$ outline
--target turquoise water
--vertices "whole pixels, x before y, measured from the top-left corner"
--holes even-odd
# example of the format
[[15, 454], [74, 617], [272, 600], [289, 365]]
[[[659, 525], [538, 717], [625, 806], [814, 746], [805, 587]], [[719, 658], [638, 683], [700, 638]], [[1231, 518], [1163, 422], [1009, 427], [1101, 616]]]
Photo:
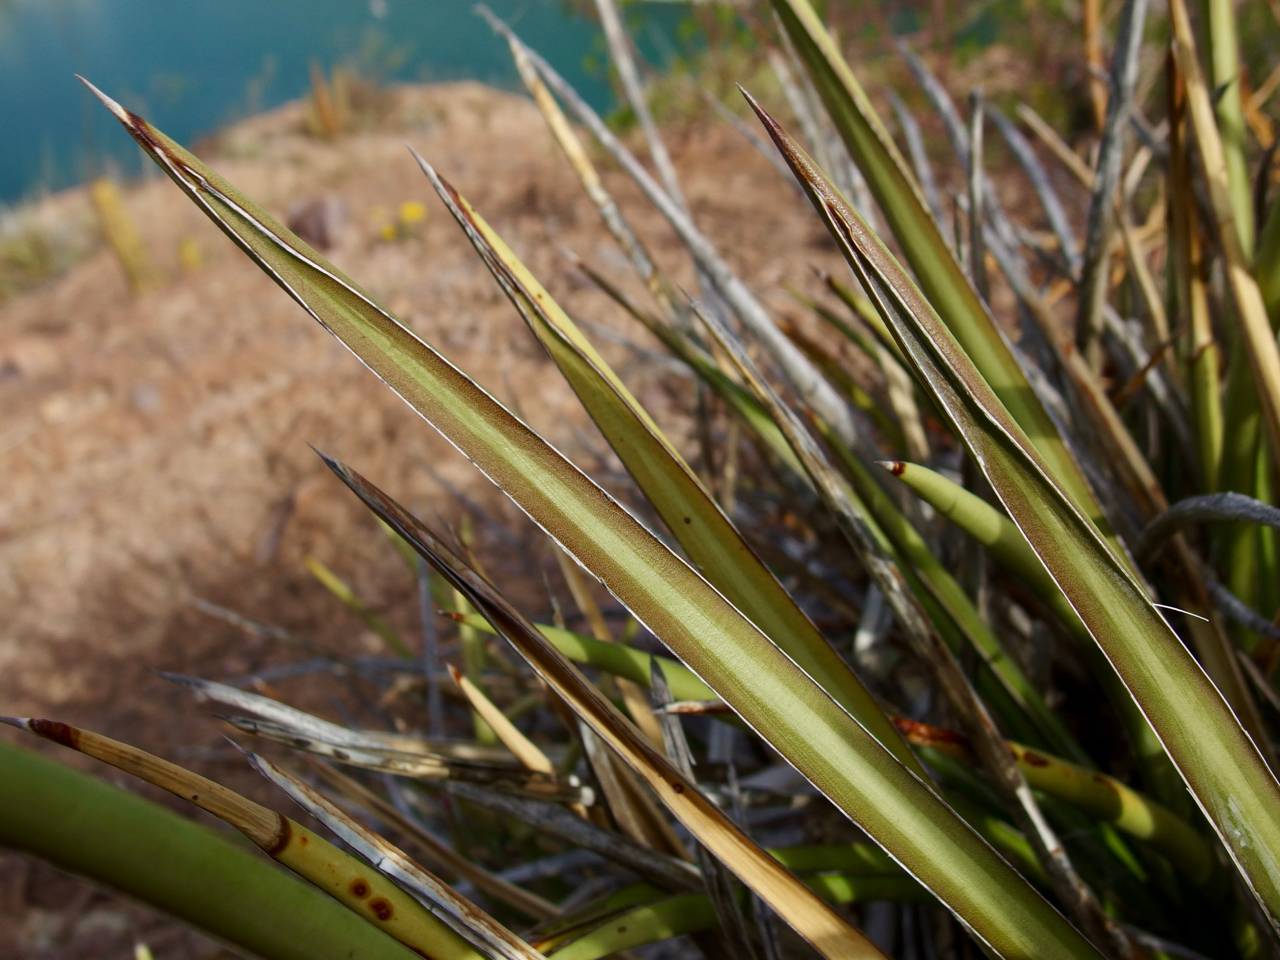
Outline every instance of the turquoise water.
[[[392, 81], [473, 79], [508, 86], [515, 82], [506, 48], [472, 11], [472, 0], [0, 0], [0, 125], [5, 142], [0, 154], [0, 202], [13, 202], [40, 190], [60, 188], [107, 169], [129, 176], [140, 169], [138, 151], [72, 77], [78, 72], [179, 140], [188, 142], [230, 121], [300, 96], [307, 90], [309, 63], [350, 63]], [[489, 5], [599, 106], [608, 106], [611, 94], [601, 68], [603, 43], [596, 25], [573, 11], [565, 0], [489, 0]], [[632, 14], [645, 56], [659, 62], [673, 49], [681, 8], [663, 3]]]

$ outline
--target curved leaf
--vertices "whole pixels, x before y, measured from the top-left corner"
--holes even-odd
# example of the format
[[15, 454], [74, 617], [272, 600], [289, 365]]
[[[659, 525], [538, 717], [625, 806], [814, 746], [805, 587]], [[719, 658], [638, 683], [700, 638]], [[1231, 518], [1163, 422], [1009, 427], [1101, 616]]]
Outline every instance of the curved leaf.
[[577, 326], [484, 219], [420, 157], [416, 158], [480, 255], [559, 369], [696, 569], [801, 666], [904, 763], [923, 775], [923, 769], [868, 691], [763, 563], [665, 436]]
[[[416, 337], [324, 259], [186, 151], [146, 122], [107, 100], [108, 106], [140, 145], [206, 214], [291, 296], [467, 456], [715, 690], [754, 729], [998, 952], [1010, 958], [1095, 958], [1096, 950], [923, 782], [906, 768], [727, 600], [571, 464], [448, 361]], [[856, 934], [841, 921], [818, 914], [818, 925], [794, 914], [786, 917], [816, 940], [820, 949], [853, 953], [862, 949]]]
[[1019, 424], [1026, 430], [1055, 477], [1104, 532], [1110, 533], [1102, 512], [1080, 469], [1032, 389], [1003, 336], [968, 281], [934, 221], [907, 166], [858, 81], [808, 0], [771, 0], [822, 97], [833, 122], [865, 178], [927, 296], [954, 337], [964, 346], [977, 368]]
[[962, 347], [894, 257], [777, 124], [757, 107], [759, 114], [849, 262], [869, 292], [921, 378], [927, 384], [1006, 509], [1142, 709], [1180, 773], [1273, 924], [1280, 931], [1280, 786], [1226, 702], [1131, 574], [1055, 482], [1041, 458]]

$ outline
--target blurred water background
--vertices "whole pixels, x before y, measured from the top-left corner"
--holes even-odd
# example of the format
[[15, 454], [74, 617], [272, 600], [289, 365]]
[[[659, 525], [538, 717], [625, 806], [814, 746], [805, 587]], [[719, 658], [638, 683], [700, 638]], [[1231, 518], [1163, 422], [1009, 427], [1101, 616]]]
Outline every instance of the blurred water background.
[[[473, 12], [471, 0], [0, 0], [0, 125], [6, 145], [0, 153], [0, 203], [10, 204], [108, 171], [127, 176], [140, 170], [141, 155], [73, 78], [79, 72], [179, 140], [188, 143], [228, 123], [305, 94], [310, 65], [350, 67], [363, 76], [383, 82], [422, 82], [470, 79], [508, 87], [516, 82], [507, 49]], [[599, 27], [571, 0], [489, 0], [490, 7], [515, 27], [601, 109], [612, 100]], [[661, 65], [676, 55], [684, 7], [673, 3], [631, 4], [629, 11], [644, 58]]]

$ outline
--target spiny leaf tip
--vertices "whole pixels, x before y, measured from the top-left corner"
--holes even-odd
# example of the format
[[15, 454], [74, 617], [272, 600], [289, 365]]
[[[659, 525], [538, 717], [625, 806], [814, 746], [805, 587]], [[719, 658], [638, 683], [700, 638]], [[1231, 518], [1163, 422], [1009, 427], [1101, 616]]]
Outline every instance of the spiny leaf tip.
[[134, 126], [134, 120], [131, 114], [127, 111], [117, 102], [108, 96], [94, 84], [82, 75], [76, 74], [76, 78], [95, 95], [104, 106], [123, 124], [129, 127]]

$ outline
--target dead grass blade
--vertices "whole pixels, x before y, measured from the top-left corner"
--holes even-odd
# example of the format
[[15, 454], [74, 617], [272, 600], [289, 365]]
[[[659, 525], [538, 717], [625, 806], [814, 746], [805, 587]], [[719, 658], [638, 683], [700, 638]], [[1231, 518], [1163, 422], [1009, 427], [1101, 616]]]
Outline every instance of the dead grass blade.
[[904, 270], [774, 124], [768, 127], [810, 193], [811, 200], [884, 316], [1006, 508], [1146, 714], [1164, 746], [1272, 922], [1280, 930], [1280, 788], [1254, 744], [1212, 682], [1166, 622], [1139, 583], [1055, 483], [1023, 433]]

